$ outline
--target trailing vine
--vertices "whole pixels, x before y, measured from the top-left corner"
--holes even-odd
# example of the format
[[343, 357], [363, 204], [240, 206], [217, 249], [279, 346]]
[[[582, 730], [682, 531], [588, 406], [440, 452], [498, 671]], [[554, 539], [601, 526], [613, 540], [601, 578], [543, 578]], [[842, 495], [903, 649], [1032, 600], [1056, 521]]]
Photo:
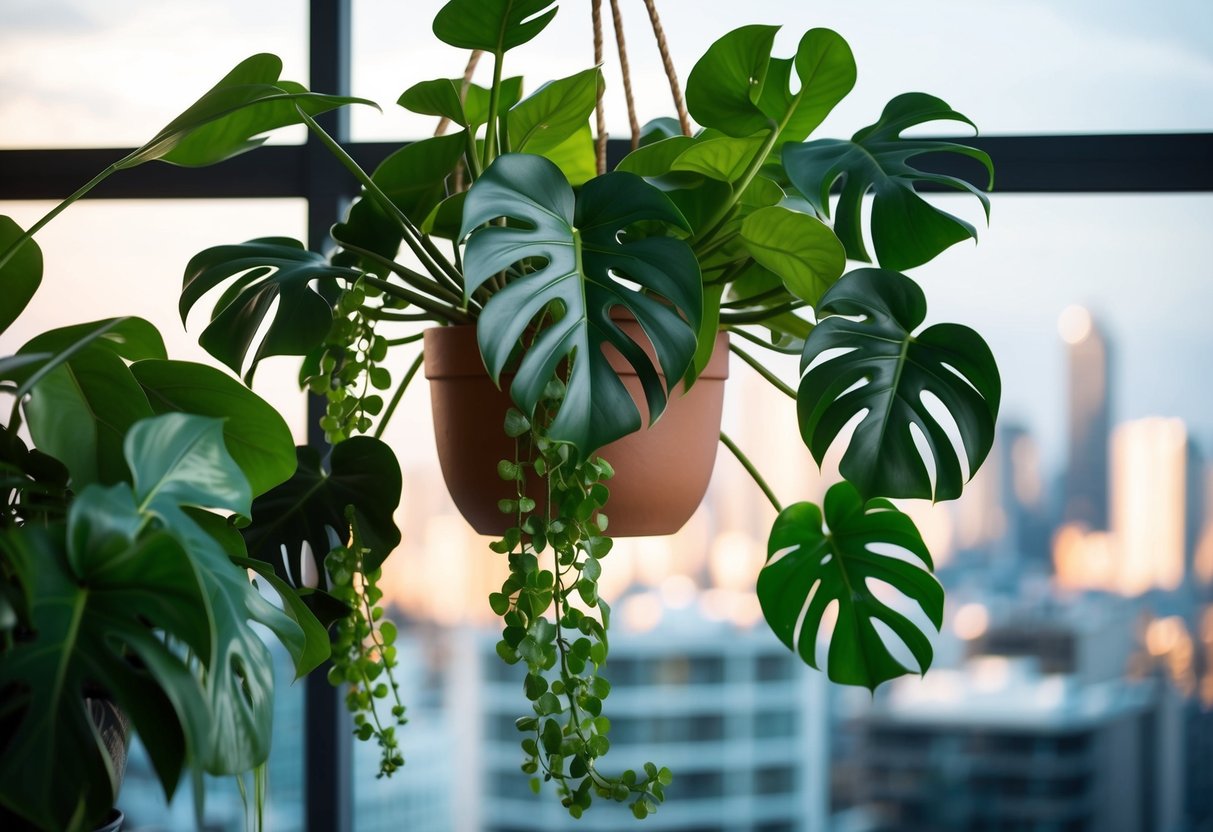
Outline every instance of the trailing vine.
[[[535, 425], [516, 409], [508, 412], [505, 431], [516, 440], [516, 458], [499, 462], [498, 476], [515, 485], [516, 497], [500, 501], [500, 510], [515, 517], [517, 523], [489, 548], [508, 557], [510, 574], [498, 593], [489, 595], [489, 604], [505, 625], [495, 651], [508, 665], [524, 662], [528, 670], [522, 687], [534, 714], [517, 719], [524, 759], [521, 767], [536, 794], [545, 781], [556, 781], [558, 795], [571, 816], [578, 819], [590, 806], [594, 796], [629, 804], [637, 819], [655, 812], [672, 777], [669, 770], [646, 762], [642, 771], [626, 770], [617, 778], [602, 773], [597, 766], [610, 749], [610, 721], [602, 712], [611, 684], [598, 672], [607, 663], [610, 607], [597, 593], [602, 560], [611, 549], [604, 509], [610, 492], [604, 483], [614, 472], [601, 457], [579, 462], [571, 446], [548, 439], [543, 427], [563, 393], [562, 383], [549, 384]], [[545, 486], [541, 504], [527, 492], [528, 475], [538, 477]]]
[[[330, 592], [350, 607], [351, 614], [338, 620], [335, 625], [329, 681], [335, 686], [348, 685], [345, 697], [346, 706], [353, 716], [354, 734], [362, 741], [376, 740], [381, 750], [379, 777], [390, 776], [404, 764], [395, 729], [406, 724], [405, 709], [399, 697], [399, 686], [391, 672], [397, 666], [396, 625], [384, 618], [383, 593], [378, 584], [382, 570], [363, 571], [363, 560], [366, 550], [361, 546], [353, 512], [349, 511], [351, 538], [349, 546], [332, 549], [325, 561], [331, 583]], [[375, 704], [392, 698], [390, 722], [383, 720]]]

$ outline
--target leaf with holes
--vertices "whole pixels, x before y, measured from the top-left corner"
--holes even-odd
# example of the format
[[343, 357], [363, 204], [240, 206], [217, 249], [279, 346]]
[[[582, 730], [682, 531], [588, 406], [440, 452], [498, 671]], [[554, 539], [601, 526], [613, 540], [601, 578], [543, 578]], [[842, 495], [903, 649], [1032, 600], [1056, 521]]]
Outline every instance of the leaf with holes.
[[[817, 669], [816, 647], [827, 606], [837, 602], [837, 618], [827, 654], [827, 674], [832, 681], [875, 689], [882, 682], [912, 672], [893, 656], [874, 624], [882, 621], [909, 649], [922, 673], [928, 669], [934, 654], [926, 635], [907, 617], [875, 596], [868, 581], [884, 582], [918, 605], [937, 631], [942, 625], [944, 591], [934, 577], [931, 557], [911, 519], [885, 500], [876, 498], [865, 505], [854, 487], [845, 482], [833, 485], [824, 498], [825, 517], [816, 505], [804, 502], [787, 507], [778, 516], [769, 538], [767, 561], [758, 578], [757, 592], [765, 618], [776, 635], [806, 662]], [[894, 547], [918, 559], [920, 564], [877, 551], [875, 547]]]
[[[519, 153], [500, 156], [468, 192], [461, 236], [471, 235], [464, 255], [466, 292], [471, 293], [499, 272], [511, 272], [508, 284], [488, 300], [478, 321], [477, 338], [490, 376], [497, 382], [524, 333], [538, 321], [537, 335], [522, 359], [509, 392], [523, 413], [532, 415], [544, 389], [567, 359], [572, 358], [565, 396], [549, 431], [554, 439], [571, 442], [584, 455], [642, 426], [639, 411], [602, 349], [609, 344], [636, 370], [653, 420], [664, 410], [668, 392], [690, 365], [696, 349], [695, 335], [702, 312], [702, 290], [697, 262], [687, 243], [667, 237], [627, 238], [627, 227], [644, 220], [685, 228], [685, 221], [666, 196], [631, 173], [610, 173], [587, 182], [576, 197], [562, 173], [546, 159]], [[633, 314], [654, 348], [660, 372], [643, 349], [610, 320], [610, 312], [620, 306]], [[513, 225], [485, 225], [503, 217]]]
[[[243, 531], [250, 557], [272, 564], [277, 575], [294, 587], [302, 587], [305, 572], [317, 575], [321, 589], [327, 585], [323, 577], [323, 559], [336, 546], [345, 544], [349, 538], [349, 522], [346, 517], [346, 506], [354, 506], [362, 543], [371, 550], [364, 565], [368, 571], [377, 568], [401, 539], [392, 516], [400, 500], [402, 479], [398, 463], [390, 448], [374, 438], [359, 435], [335, 445], [330, 456], [330, 474], [323, 471], [317, 451], [308, 447], [297, 447], [298, 465], [293, 477], [260, 497], [253, 503], [253, 521]], [[305, 567], [307, 552], [314, 561]]]
[[[800, 433], [819, 464], [844, 425], [865, 410], [841, 460], [840, 471], [864, 496], [911, 497], [944, 500], [959, 497], [964, 483], [960, 458], [944, 424], [929, 409], [924, 396], [936, 397], [956, 424], [971, 477], [991, 448], [1001, 392], [999, 372], [989, 348], [976, 332], [958, 324], [936, 324], [914, 335], [927, 314], [923, 291], [910, 279], [896, 272], [867, 268], [847, 273], [823, 296], [817, 310], [820, 321], [807, 338], [801, 362], [802, 377], [797, 400]], [[934, 465], [934, 479], [916, 445], [911, 426], [916, 426]], [[848, 352], [830, 358], [826, 352], [842, 349]]]
[[889, 269], [908, 269], [925, 263], [956, 242], [978, 236], [973, 225], [933, 206], [916, 193], [917, 183], [927, 183], [972, 193], [980, 200], [988, 220], [989, 200], [981, 190], [963, 178], [923, 171], [911, 164], [911, 160], [926, 153], [948, 153], [966, 156], [981, 162], [988, 174], [987, 189], [993, 186], [993, 165], [986, 152], [954, 142], [924, 139], [901, 139], [902, 130], [938, 119], [973, 123], [939, 99], [922, 93], [906, 93], [891, 100], [876, 123], [856, 132], [850, 141], [827, 139], [785, 146], [781, 162], [791, 182], [821, 214], [830, 216], [829, 193], [837, 180], [843, 180], [834, 229], [852, 259], [870, 261], [863, 239], [861, 216], [865, 194], [872, 192], [871, 234], [879, 264]]
[[[304, 355], [322, 342], [333, 320], [330, 304], [308, 284], [319, 278], [344, 278], [353, 282], [361, 273], [354, 269], [330, 265], [323, 255], [306, 250], [301, 243], [290, 238], [257, 238], [238, 245], [226, 245], [209, 248], [194, 256], [186, 266], [179, 306], [182, 322], [202, 296], [230, 278], [236, 278], [215, 302], [210, 314], [210, 322], [199, 337], [199, 343], [216, 358], [239, 374], [247, 361], [246, 382], [250, 382], [260, 359], [277, 355]], [[254, 340], [277, 299], [278, 305], [262, 340], [254, 346]]]

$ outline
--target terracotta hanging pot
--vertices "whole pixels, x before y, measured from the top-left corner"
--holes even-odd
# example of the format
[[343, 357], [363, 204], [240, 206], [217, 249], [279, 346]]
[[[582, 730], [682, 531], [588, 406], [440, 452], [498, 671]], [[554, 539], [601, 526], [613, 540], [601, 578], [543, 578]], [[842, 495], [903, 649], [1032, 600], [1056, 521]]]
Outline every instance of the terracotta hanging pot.
[[[611, 493], [605, 512], [609, 519], [608, 533], [614, 537], [670, 534], [683, 527], [705, 495], [714, 465], [720, 428], [725, 378], [728, 373], [728, 335], [719, 333], [711, 361], [688, 393], [678, 384], [659, 421], [606, 446], [597, 452], [614, 467], [616, 475], [606, 483]], [[498, 509], [498, 500], [516, 497], [513, 486], [497, 477], [497, 462], [515, 457], [514, 441], [504, 434], [504, 417], [511, 404], [507, 391], [510, 379], [505, 377], [500, 391], [488, 377], [476, 341], [474, 326], [433, 327], [424, 332], [425, 374], [430, 384], [436, 444], [444, 480], [457, 508], [479, 534], [501, 535], [510, 522]], [[648, 416], [639, 377], [621, 355], [609, 355], [611, 364], [639, 407], [644, 424]], [[617, 321], [618, 325], [656, 361], [651, 345], [635, 321]]]

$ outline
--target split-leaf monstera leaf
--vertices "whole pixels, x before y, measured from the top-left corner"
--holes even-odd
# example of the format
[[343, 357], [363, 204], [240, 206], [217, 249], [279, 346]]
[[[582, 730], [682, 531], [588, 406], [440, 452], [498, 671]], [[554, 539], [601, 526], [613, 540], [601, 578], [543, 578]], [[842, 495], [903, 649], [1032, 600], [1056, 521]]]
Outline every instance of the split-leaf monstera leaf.
[[[344, 277], [353, 281], [361, 274], [353, 268], [330, 265], [323, 255], [308, 251], [301, 243], [291, 238], [258, 238], [242, 244], [214, 246], [194, 256], [186, 266], [179, 306], [182, 322], [201, 297], [230, 278], [235, 278], [214, 304], [209, 323], [198, 340], [209, 353], [239, 374], [248, 362], [246, 381], [250, 381], [260, 359], [277, 355], [304, 355], [323, 341], [333, 320], [330, 304], [310, 284], [315, 279]], [[254, 341], [276, 298], [279, 302], [263, 339], [254, 346]]]
[[[777, 636], [811, 666], [817, 668], [816, 649], [824, 615], [831, 604], [837, 604], [837, 617], [827, 655], [827, 674], [832, 681], [875, 689], [882, 682], [910, 672], [890, 651], [874, 623], [879, 621], [908, 647], [921, 672], [927, 671], [934, 654], [929, 640], [908, 616], [884, 603], [873, 592], [869, 581], [884, 582], [918, 605], [937, 631], [942, 625], [944, 592], [931, 573], [933, 562], [913, 522], [886, 500], [876, 498], [865, 505], [855, 488], [844, 481], [830, 488], [824, 500], [824, 528], [822, 510], [807, 501], [784, 508], [775, 522], [768, 542], [768, 559], [758, 578], [757, 592], [765, 618]], [[886, 554], [889, 547], [904, 551], [910, 560]]]
[[[359, 436], [340, 441], [332, 450], [328, 474], [322, 468], [317, 450], [304, 446], [297, 448], [298, 464], [293, 477], [257, 499], [253, 505], [253, 522], [242, 530], [251, 557], [272, 565], [278, 577], [296, 587], [305, 586], [304, 575], [315, 574], [321, 591], [327, 587], [323, 575], [324, 557], [336, 546], [347, 543], [350, 525], [346, 510], [353, 505], [362, 545], [368, 549], [363, 566], [369, 571], [377, 568], [399, 542], [401, 537], [392, 517], [400, 499], [402, 484], [401, 470], [391, 449], [373, 437]], [[309, 553], [314, 562], [304, 566]]]
[[[461, 237], [470, 234], [464, 259], [466, 291], [469, 295], [497, 274], [506, 274], [506, 285], [488, 300], [478, 321], [477, 337], [489, 374], [499, 384], [515, 346], [532, 327], [535, 333], [517, 369], [509, 392], [522, 412], [532, 415], [545, 387], [570, 358], [566, 394], [548, 433], [555, 439], [570, 442], [584, 455], [641, 427], [640, 413], [602, 349], [609, 344], [635, 369], [643, 388], [651, 420], [664, 410], [668, 390], [675, 386], [693, 359], [701, 310], [702, 285], [696, 260], [687, 243], [659, 235], [630, 240], [626, 231], [634, 222], [653, 221], [686, 228], [683, 218], [664, 194], [632, 173], [610, 173], [587, 182], [577, 196], [555, 165], [541, 157], [510, 153], [499, 157], [467, 193]], [[658, 365], [610, 319], [616, 306], [633, 314], [653, 346]], [[489, 224], [504, 217], [507, 225]]]
[[[865, 410], [840, 462], [840, 473], [866, 497], [953, 499], [960, 495], [964, 482], [960, 458], [946, 427], [927, 405], [925, 395], [935, 396], [954, 420], [971, 476], [991, 448], [1002, 385], [989, 347], [974, 330], [955, 324], [937, 324], [915, 334], [926, 315], [926, 301], [921, 289], [904, 274], [866, 267], [846, 274], [822, 298], [817, 310], [820, 321], [807, 337], [801, 363], [802, 376], [797, 399], [800, 433], [819, 464], [844, 425]], [[916, 425], [933, 464], [934, 477], [917, 448], [911, 427]]]
[[877, 122], [855, 133], [851, 140], [824, 139], [784, 146], [782, 164], [790, 181], [821, 214], [830, 216], [830, 190], [838, 179], [844, 180], [835, 213], [834, 229], [852, 259], [870, 261], [863, 239], [862, 219], [863, 197], [872, 192], [871, 234], [879, 265], [899, 271], [924, 264], [956, 242], [978, 236], [973, 225], [937, 208], [917, 194], [915, 187], [918, 183], [928, 183], [970, 192], [978, 197], [988, 217], [989, 201], [983, 192], [963, 178], [922, 171], [910, 162], [921, 154], [945, 152], [967, 156], [980, 162], [989, 174], [988, 188], [993, 186], [993, 165], [986, 152], [954, 142], [900, 137], [904, 130], [931, 121], [952, 120], [973, 126], [971, 121], [934, 96], [908, 92], [889, 101]]
[[[68, 828], [75, 813], [96, 820], [114, 803], [113, 775], [85, 712], [85, 696], [104, 691], [132, 718], [167, 794], [175, 789], [187, 753], [205, 771], [219, 775], [243, 771], [264, 761], [270, 745], [273, 682], [269, 652], [250, 622], [257, 621], [274, 631], [305, 674], [327, 655], [327, 645], [309, 645], [302, 627], [260, 595], [212, 535], [199, 524], [203, 506], [248, 515], [251, 495], [247, 480], [224, 447], [222, 421], [174, 412], [141, 421], [128, 430], [124, 450], [133, 482], [83, 488], [72, 503], [65, 526], [24, 527], [0, 533], [0, 547], [31, 599], [32, 641], [19, 638], [0, 664], [0, 688], [4, 691], [0, 722], [15, 720], [13, 730], [0, 733], [0, 804], [49, 828]], [[55, 785], [65, 775], [87, 783], [82, 806], [63, 805]], [[168, 648], [154, 630], [161, 630], [189, 650], [206, 671], [198, 674], [180, 652]]]

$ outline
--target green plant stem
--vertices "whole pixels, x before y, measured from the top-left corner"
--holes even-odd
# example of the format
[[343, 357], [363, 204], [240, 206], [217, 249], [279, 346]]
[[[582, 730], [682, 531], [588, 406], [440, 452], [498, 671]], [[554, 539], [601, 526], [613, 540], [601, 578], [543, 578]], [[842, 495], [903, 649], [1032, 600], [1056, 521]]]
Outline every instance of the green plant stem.
[[739, 199], [764, 164], [781, 131], [781, 126], [771, 122], [771, 131], [737, 183], [733, 186], [729, 199], [721, 206], [704, 226], [707, 230], [693, 236], [690, 242], [698, 257], [711, 242], [713, 237], [726, 222]]
[[388, 215], [395, 219], [404, 232], [403, 239], [409, 247], [436, 280], [452, 280], [456, 275], [454, 268], [441, 254], [426, 235], [422, 235], [407, 216], [379, 187], [373, 180], [341, 146], [308, 114], [300, 107], [296, 106], [297, 111], [304, 122], [326, 147], [355, 177]]
[[377, 425], [373, 436], [377, 439], [381, 438], [382, 434], [401, 400], [404, 393], [424, 361], [424, 352], [420, 352], [417, 356], [398, 386]]
[[[432, 316], [427, 313], [403, 313], [379, 309], [364, 309], [362, 313], [366, 318], [377, 321], [390, 322], [419, 322], [432, 321]], [[402, 340], [388, 341], [389, 345], [401, 343], [410, 343]]]
[[425, 332], [419, 332], [414, 334], [395, 339], [387, 339], [386, 344], [390, 347], [413, 343], [423, 338]]
[[793, 301], [782, 305], [748, 312], [730, 313], [722, 313], [721, 320], [723, 324], [743, 324], [760, 323], [765, 320], [771, 318], [806, 307], [808, 304], [802, 301]]
[[786, 289], [781, 285], [752, 296], [722, 303], [721, 309], [743, 308], [752, 306], [757, 302], [782, 294], [786, 294]]
[[0, 271], [4, 268], [20, 248], [40, 230], [70, 205], [84, 196], [99, 184], [119, 169], [117, 162], [107, 167], [53, 208], [36, 222], [6, 249], [0, 256]]
[[735, 456], [763, 492], [777, 512], [782, 512], [782, 506], [772, 489], [758, 471], [754, 465], [725, 432], [721, 431], [720, 440]]
[[361, 279], [368, 284], [380, 289], [385, 293], [409, 302], [425, 310], [442, 321], [449, 323], [461, 324], [472, 323], [472, 318], [458, 309], [454, 309], [440, 304], [433, 299], [392, 283], [370, 275], [364, 275]]
[[738, 327], [732, 326], [727, 326], [723, 328], [731, 334], [735, 334], [748, 341], [771, 351], [787, 355], [801, 355], [802, 348], [789, 348], [779, 347], [767, 342], [752, 334]]
[[445, 301], [456, 309], [462, 308], [463, 301], [461, 296], [435, 280], [406, 267], [389, 258], [371, 250], [352, 244], [341, 242], [342, 247], [348, 251], [373, 261], [399, 276], [415, 288], [428, 293], [437, 299]]
[[782, 381], [761, 364], [758, 360], [735, 345], [730, 344], [730, 350], [744, 361], [760, 375], [782, 393], [795, 400], [797, 395], [794, 390]]
[[496, 156], [497, 148], [497, 115], [500, 104], [500, 91], [504, 57], [504, 49], [495, 53], [494, 58], [494, 67], [486, 129], [483, 158], [481, 168], [485, 170]]

